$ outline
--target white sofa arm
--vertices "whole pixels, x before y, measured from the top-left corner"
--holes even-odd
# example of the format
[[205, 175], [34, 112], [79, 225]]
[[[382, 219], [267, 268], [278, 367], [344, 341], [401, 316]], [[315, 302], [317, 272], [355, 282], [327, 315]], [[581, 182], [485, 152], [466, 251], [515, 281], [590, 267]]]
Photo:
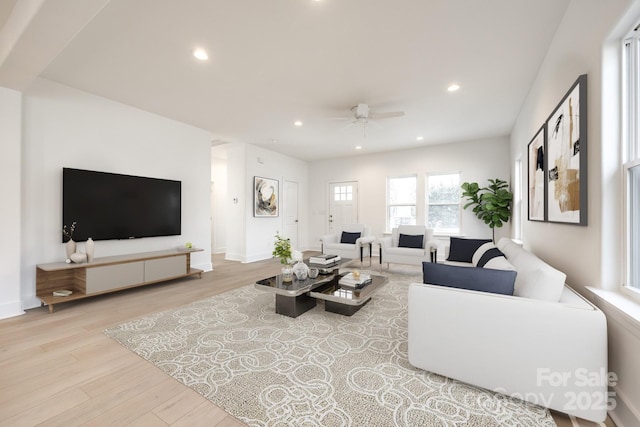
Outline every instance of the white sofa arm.
[[365, 245], [371, 244], [372, 243], [376, 240], [375, 236], [365, 236], [361, 237], [356, 240], [356, 244], [360, 246]]
[[[408, 299], [408, 350], [410, 363], [417, 367], [579, 417], [598, 422], [605, 421], [607, 407], [607, 348], [606, 319], [602, 312], [582, 298], [578, 298], [579, 306], [415, 283], [410, 285]], [[595, 378], [604, 380], [598, 384], [585, 380]]]
[[392, 237], [390, 236], [387, 236], [379, 238], [376, 241], [377, 244], [386, 249], [392, 246]]
[[325, 235], [321, 237], [321, 240], [323, 244], [332, 243], [338, 243], [338, 236], [336, 235]]

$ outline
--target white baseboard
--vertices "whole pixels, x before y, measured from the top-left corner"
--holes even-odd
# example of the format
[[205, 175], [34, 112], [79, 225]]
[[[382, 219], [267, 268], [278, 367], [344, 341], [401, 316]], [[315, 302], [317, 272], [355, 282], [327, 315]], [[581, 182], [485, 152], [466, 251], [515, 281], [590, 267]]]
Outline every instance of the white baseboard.
[[635, 404], [623, 393], [616, 387], [612, 387], [616, 395], [616, 405], [614, 409], [609, 411], [608, 414], [615, 423], [617, 427], [640, 426], [640, 411], [632, 405]]
[[210, 261], [209, 263], [198, 264], [196, 265], [192, 265], [192, 268], [200, 269], [204, 272], [212, 271], [213, 269], [213, 265]]
[[20, 315], [25, 313], [22, 307], [22, 301], [14, 301], [12, 302], [0, 304], [0, 319], [4, 319]]

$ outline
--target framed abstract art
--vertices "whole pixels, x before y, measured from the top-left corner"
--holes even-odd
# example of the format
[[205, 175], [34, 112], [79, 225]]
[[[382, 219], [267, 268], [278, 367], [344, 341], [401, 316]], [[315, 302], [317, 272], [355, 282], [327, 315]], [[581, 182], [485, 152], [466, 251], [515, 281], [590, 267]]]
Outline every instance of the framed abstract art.
[[546, 221], [546, 202], [545, 157], [546, 146], [545, 142], [546, 138], [546, 126], [542, 126], [528, 145], [528, 220], [533, 221]]
[[547, 220], [551, 222], [566, 223], [587, 226], [587, 75], [581, 75], [568, 91], [546, 122], [547, 134], [546, 164], [547, 204]]
[[274, 179], [266, 178], [255, 176], [254, 179], [254, 217], [278, 217], [279, 190], [279, 181]]

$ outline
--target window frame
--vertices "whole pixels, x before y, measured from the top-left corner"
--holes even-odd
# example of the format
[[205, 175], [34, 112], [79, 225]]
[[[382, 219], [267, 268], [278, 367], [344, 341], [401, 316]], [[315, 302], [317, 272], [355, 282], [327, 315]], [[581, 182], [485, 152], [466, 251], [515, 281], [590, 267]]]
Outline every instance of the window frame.
[[[640, 167], [640, 92], [640, 31], [640, 23], [638, 23], [626, 35], [622, 40], [621, 47], [621, 93], [622, 105], [621, 124], [622, 162], [621, 166], [623, 183], [623, 257], [622, 288], [625, 293], [636, 298], [640, 298], [640, 279], [634, 281], [631, 258], [640, 252], [640, 232], [635, 239], [632, 233], [634, 229], [633, 225], [632, 210], [634, 206], [631, 182], [631, 174], [632, 170]], [[640, 272], [636, 271], [636, 279], [640, 278]], [[636, 216], [640, 213], [636, 207]], [[640, 219], [634, 222], [640, 223]]]
[[[429, 224], [429, 216], [430, 206], [441, 206], [445, 205], [450, 206], [457, 205], [458, 227], [457, 231], [441, 230], [434, 229], [434, 235], [445, 236], [460, 236], [462, 232], [462, 196], [460, 187], [462, 180], [462, 173], [458, 170], [453, 172], [427, 172], [425, 175], [425, 189], [424, 193], [425, 201], [424, 224]], [[429, 192], [429, 187], [430, 177], [439, 176], [446, 176], [450, 175], [458, 175], [458, 203], [430, 203]]]
[[[392, 175], [388, 176], [386, 181], [387, 185], [386, 198], [386, 226], [387, 232], [391, 232], [392, 229], [391, 224], [391, 209], [394, 207], [412, 207], [416, 210], [415, 221], [416, 224], [418, 220], [417, 204], [418, 198], [418, 174], [402, 174], [400, 175]], [[407, 203], [391, 203], [391, 181], [394, 179], [404, 179], [407, 178], [413, 178], [415, 181], [415, 186], [416, 188], [414, 198], [414, 203], [411, 204]]]

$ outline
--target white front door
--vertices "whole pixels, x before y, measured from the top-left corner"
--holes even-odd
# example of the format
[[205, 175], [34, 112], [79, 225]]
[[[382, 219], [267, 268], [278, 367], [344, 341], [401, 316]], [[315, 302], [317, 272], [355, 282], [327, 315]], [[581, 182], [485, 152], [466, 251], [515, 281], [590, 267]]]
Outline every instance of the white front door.
[[342, 230], [342, 226], [346, 224], [353, 224], [358, 223], [358, 211], [357, 182], [338, 182], [329, 184], [329, 209], [328, 228], [329, 234], [335, 234]]
[[284, 180], [283, 197], [283, 206], [282, 210], [283, 214], [283, 229], [282, 236], [290, 239], [293, 248], [299, 251], [298, 242], [298, 182]]

